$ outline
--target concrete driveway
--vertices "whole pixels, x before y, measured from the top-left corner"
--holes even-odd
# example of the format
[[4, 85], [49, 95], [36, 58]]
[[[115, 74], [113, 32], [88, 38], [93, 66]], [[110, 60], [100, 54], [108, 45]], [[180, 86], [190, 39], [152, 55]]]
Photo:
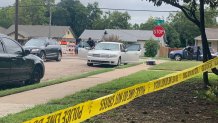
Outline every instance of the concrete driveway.
[[102, 69], [102, 67], [90, 67], [86, 65], [86, 60], [82, 60], [76, 56], [71, 55], [73, 54], [67, 55], [64, 54], [63, 57], [62, 61], [58, 62], [54, 60], [55, 61], [49, 61], [45, 62], [45, 75], [43, 79], [41, 80], [44, 81], [54, 79], [56, 79], [64, 76], [73, 75], [75, 76], [84, 73], [99, 69]]

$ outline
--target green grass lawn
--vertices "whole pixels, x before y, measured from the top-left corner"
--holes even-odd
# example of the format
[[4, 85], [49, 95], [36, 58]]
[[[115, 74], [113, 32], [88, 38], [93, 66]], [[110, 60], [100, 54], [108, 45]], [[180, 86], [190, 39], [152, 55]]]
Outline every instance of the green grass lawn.
[[159, 64], [149, 69], [154, 70], [160, 70], [175, 71], [179, 71], [192, 67], [196, 66], [202, 63], [203, 62], [193, 61], [171, 61], [167, 62], [164, 62], [166, 63]]

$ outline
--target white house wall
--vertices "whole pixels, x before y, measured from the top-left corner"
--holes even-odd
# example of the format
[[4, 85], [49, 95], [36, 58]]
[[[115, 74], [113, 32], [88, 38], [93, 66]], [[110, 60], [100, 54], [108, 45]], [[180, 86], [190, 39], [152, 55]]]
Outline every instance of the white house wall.
[[[218, 41], [207, 41], [212, 43], [211, 44], [212, 50], [213, 48], [215, 52], [218, 52]], [[202, 47], [202, 41], [200, 40], [196, 40], [195, 43], [196, 46], [198, 46]]]

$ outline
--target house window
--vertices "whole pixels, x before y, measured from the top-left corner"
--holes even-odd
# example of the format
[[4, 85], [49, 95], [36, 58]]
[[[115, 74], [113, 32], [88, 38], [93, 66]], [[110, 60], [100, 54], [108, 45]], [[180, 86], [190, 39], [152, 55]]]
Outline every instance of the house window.
[[68, 36], [70, 33], [70, 31], [68, 31]]

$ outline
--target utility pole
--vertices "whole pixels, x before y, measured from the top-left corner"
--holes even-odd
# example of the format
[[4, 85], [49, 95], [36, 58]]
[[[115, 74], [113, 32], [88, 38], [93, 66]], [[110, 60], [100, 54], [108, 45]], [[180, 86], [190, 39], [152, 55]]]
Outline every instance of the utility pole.
[[51, 36], [51, 24], [52, 18], [51, 5], [51, 0], [49, 0], [49, 5], [48, 3], [49, 7], [49, 17], [50, 15], [49, 20], [49, 35], [48, 37], [50, 40]]
[[19, 2], [18, 4], [19, 0], [16, 0], [16, 4], [15, 2], [16, 6], [15, 15], [15, 40], [18, 41], [18, 8]]

